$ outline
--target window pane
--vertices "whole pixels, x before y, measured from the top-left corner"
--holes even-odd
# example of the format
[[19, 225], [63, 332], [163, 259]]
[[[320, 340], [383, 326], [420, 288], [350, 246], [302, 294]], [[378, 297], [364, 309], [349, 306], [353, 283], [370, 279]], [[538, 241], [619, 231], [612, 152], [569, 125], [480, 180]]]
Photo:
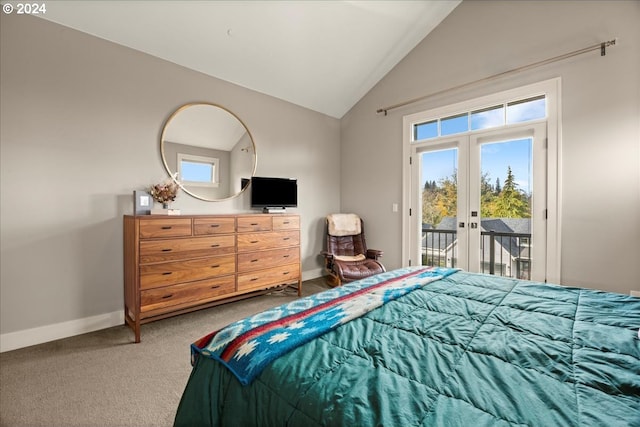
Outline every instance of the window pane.
[[468, 112], [463, 114], [449, 117], [441, 119], [441, 136], [454, 134], [468, 131]]
[[181, 164], [181, 171], [182, 175], [181, 179], [184, 181], [193, 182], [198, 182], [209, 183], [213, 182], [213, 172], [214, 164], [209, 164], [196, 162], [192, 162], [183, 160]]
[[504, 125], [504, 105], [499, 105], [480, 110], [472, 111], [471, 114], [471, 130], [484, 129]]
[[546, 117], [546, 99], [544, 95], [536, 97], [513, 102], [507, 104], [507, 124], [516, 123], [539, 119]]
[[438, 136], [437, 119], [432, 121], [414, 125], [414, 141], [417, 141], [425, 139], [437, 137]]
[[437, 226], [444, 217], [457, 217], [457, 180], [458, 158], [458, 148], [424, 152], [421, 154], [422, 164], [420, 181], [423, 187], [422, 221], [433, 227]]

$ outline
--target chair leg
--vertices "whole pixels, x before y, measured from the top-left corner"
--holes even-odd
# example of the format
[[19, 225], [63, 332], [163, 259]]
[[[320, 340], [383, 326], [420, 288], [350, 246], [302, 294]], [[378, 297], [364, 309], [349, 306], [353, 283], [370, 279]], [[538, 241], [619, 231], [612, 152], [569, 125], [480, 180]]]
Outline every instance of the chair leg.
[[327, 277], [327, 282], [330, 287], [335, 287], [343, 285], [340, 279], [339, 276], [332, 272], [331, 271]]

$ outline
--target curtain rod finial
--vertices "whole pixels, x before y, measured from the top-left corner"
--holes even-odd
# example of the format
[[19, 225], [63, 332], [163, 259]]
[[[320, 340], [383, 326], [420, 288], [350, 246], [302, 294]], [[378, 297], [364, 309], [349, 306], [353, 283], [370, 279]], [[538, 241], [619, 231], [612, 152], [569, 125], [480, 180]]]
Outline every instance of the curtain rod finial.
[[613, 46], [615, 46], [617, 42], [617, 38], [615, 38], [606, 42], [602, 42], [600, 46], [601, 56], [605, 56], [606, 54], [606, 47]]

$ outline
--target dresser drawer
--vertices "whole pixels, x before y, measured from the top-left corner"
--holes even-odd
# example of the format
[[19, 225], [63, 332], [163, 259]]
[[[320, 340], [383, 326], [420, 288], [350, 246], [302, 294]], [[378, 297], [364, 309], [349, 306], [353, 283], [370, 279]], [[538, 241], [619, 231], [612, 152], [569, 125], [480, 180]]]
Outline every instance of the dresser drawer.
[[251, 273], [242, 273], [238, 274], [238, 291], [246, 291], [262, 289], [277, 285], [291, 283], [299, 280], [300, 276], [300, 264], [291, 264], [283, 266], [261, 270]]
[[154, 263], [188, 258], [193, 257], [202, 257], [234, 253], [235, 251], [235, 235], [222, 235], [218, 236], [159, 240], [146, 240], [140, 242], [140, 264]]
[[155, 264], [140, 265], [140, 289], [147, 289], [176, 284], [186, 281], [194, 281], [209, 278], [220, 275], [231, 274], [235, 273], [236, 265], [236, 258], [234, 254], [214, 257], [193, 259]]
[[285, 264], [298, 263], [300, 258], [298, 246], [289, 248], [253, 252], [249, 253], [243, 253], [238, 255], [238, 272], [247, 272], [255, 270], [278, 266]]
[[217, 217], [213, 218], [194, 218], [194, 235], [200, 235], [219, 234], [228, 233], [234, 233], [236, 228], [235, 218], [231, 217]]
[[266, 249], [286, 247], [299, 245], [299, 231], [288, 231], [265, 233], [252, 233], [238, 234], [237, 239], [237, 248], [238, 252], [242, 252]]
[[255, 216], [246, 216], [238, 217], [237, 230], [238, 232], [265, 231], [272, 231], [272, 217], [268, 215], [257, 215]]
[[201, 304], [227, 294], [235, 291], [235, 275], [223, 277], [152, 289], [141, 291], [141, 312], [147, 312], [177, 305], [182, 305]]
[[191, 218], [168, 218], [166, 219], [140, 219], [139, 234], [140, 238], [155, 238], [191, 236]]
[[273, 216], [273, 230], [280, 230], [299, 229], [300, 225], [299, 216]]

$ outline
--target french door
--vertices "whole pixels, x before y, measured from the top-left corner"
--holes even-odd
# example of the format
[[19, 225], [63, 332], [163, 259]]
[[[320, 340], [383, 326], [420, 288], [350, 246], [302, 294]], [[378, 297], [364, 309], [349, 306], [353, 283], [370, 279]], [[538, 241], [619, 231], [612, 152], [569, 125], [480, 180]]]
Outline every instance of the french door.
[[461, 135], [411, 145], [410, 248], [411, 264], [458, 267], [468, 271], [542, 281], [546, 280], [547, 216], [547, 121], [538, 122], [505, 127], [496, 130], [466, 133]]

